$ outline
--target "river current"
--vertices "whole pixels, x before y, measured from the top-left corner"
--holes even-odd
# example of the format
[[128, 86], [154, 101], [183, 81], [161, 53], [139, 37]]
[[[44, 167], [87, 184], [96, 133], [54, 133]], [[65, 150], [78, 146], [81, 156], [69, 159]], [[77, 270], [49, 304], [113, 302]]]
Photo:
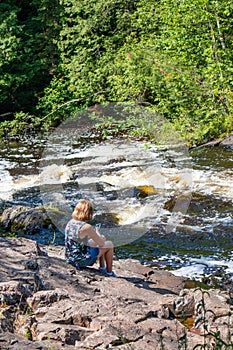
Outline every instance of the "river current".
[[[126, 139], [107, 139], [98, 143], [94, 138], [91, 142], [62, 138], [49, 143], [45, 138], [33, 137], [22, 140], [1, 140], [0, 157], [0, 198], [2, 202], [10, 201], [14, 204], [21, 203], [33, 206], [57, 207], [65, 213], [59, 222], [55, 222], [62, 236], [65, 224], [78, 200], [83, 197], [92, 200], [96, 209], [94, 221], [102, 223], [101, 232], [113, 240], [116, 247], [116, 256], [120, 258], [131, 257], [151, 266], [170, 269], [174, 274], [199, 279], [214, 277], [220, 279], [224, 276], [233, 277], [233, 254], [232, 245], [233, 211], [232, 207], [233, 189], [233, 149], [224, 147], [203, 147], [188, 151], [181, 147], [157, 148], [150, 143], [138, 140], [130, 141]], [[58, 237], [56, 244], [63, 244], [63, 239]]]

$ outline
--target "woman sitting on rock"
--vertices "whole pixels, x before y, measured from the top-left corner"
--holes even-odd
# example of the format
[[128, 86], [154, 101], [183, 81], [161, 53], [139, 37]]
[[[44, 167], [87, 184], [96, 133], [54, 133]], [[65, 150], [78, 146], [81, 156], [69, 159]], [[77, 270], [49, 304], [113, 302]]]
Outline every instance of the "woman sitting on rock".
[[113, 243], [110, 241], [106, 241], [106, 238], [100, 234], [98, 227], [94, 230], [92, 226], [89, 222], [92, 220], [94, 211], [92, 203], [82, 198], [76, 206], [73, 212], [71, 220], [67, 224], [65, 230], [65, 253], [66, 261], [78, 269], [93, 265], [99, 259], [99, 270], [108, 276], [117, 277], [115, 273], [112, 271], [113, 257]]

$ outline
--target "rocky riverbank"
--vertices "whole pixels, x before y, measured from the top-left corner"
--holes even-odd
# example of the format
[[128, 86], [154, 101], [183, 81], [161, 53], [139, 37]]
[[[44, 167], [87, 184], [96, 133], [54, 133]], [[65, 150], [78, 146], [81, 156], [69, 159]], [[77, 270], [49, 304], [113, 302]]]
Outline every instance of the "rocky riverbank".
[[231, 313], [232, 299], [228, 292], [211, 289], [207, 291], [193, 288], [192, 282], [184, 278], [176, 277], [169, 272], [161, 270], [154, 270], [141, 264], [135, 260], [114, 260], [114, 268], [119, 278], [106, 277], [100, 274], [97, 266], [79, 272], [66, 263], [64, 259], [64, 247], [39, 245], [34, 241], [23, 238], [0, 238], [1, 251], [0, 264], [0, 349], [5, 350], [37, 349], [54, 350], [64, 349], [69, 350], [111, 349], [112, 348], [124, 350], [161, 349], [169, 350], [182, 349], [192, 349], [197, 345], [211, 344], [209, 349], [215, 349], [216, 344], [232, 344], [231, 335], [233, 331]]

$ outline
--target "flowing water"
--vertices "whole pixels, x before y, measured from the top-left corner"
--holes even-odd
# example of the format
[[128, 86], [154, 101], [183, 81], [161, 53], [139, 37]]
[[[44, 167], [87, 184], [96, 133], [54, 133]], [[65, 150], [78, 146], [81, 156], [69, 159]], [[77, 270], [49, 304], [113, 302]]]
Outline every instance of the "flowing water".
[[113, 240], [116, 247], [116, 255], [120, 258], [132, 257], [155, 267], [169, 268], [175, 275], [183, 275], [195, 278], [209, 278], [214, 275], [217, 280], [233, 276], [233, 254], [232, 245], [233, 211], [232, 207], [233, 189], [233, 149], [221, 147], [204, 147], [187, 152], [183, 147], [160, 149], [142, 141], [111, 138], [102, 142], [94, 137], [87, 139], [74, 139], [64, 138], [63, 136], [50, 143], [45, 139], [34, 137], [23, 140], [2, 140], [0, 150], [0, 198], [3, 204], [6, 200], [14, 204], [21, 203], [33, 206], [41, 205], [59, 208], [65, 214], [55, 223], [61, 233], [59, 244], [63, 244], [63, 234], [64, 226], [78, 200], [84, 197], [94, 201], [95, 210], [95, 222], [102, 222], [101, 232]]

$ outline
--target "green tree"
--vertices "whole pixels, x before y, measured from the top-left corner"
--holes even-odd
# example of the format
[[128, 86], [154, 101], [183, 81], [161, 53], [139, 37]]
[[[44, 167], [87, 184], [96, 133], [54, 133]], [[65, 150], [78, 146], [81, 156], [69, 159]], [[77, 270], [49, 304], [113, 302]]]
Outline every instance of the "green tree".
[[149, 106], [175, 124], [190, 144], [204, 142], [232, 130], [233, 94], [233, 56], [233, 6], [230, 0], [159, 0], [128, 0], [29, 0], [4, 0], [0, 5], [0, 75], [0, 105], [2, 112], [20, 112], [16, 117], [25, 123], [24, 116], [20, 111], [29, 113], [26, 120], [30, 120], [30, 113], [34, 112], [38, 118], [31, 119], [48, 127], [57, 124], [79, 109], [89, 106], [97, 102], [112, 101], [129, 101]]
[[96, 1], [92, 0], [60, 0], [61, 10], [61, 28], [58, 46], [60, 51], [60, 63], [51, 84], [46, 88], [44, 96], [40, 98], [39, 105], [40, 110], [49, 117], [45, 119], [48, 124], [55, 122], [55, 124], [81, 108], [98, 102], [102, 102], [109, 99], [109, 81], [108, 77], [111, 76], [115, 57], [118, 49], [123, 45], [126, 38], [131, 33], [131, 17], [136, 8], [136, 1], [131, 1], [121, 0], [115, 1], [109, 0], [105, 1], [101, 0]]
[[[68, 79], [68, 90], [76, 98], [87, 97], [101, 91], [108, 91], [107, 77], [110, 73], [117, 50], [122, 46], [127, 36], [131, 32], [130, 20], [131, 16], [135, 9], [135, 1], [120, 0], [116, 1], [108, 0], [100, 0], [96, 1], [92, 0], [61, 0], [61, 4], [63, 8], [62, 19], [62, 29], [60, 33], [59, 47], [61, 54], [61, 70]], [[107, 98], [106, 97], [98, 95], [99, 100]]]
[[0, 59], [0, 72], [1, 76], [0, 91], [0, 98], [1, 110], [4, 112], [15, 112], [21, 110], [31, 112], [35, 110], [35, 106], [37, 102], [37, 95], [40, 95], [44, 88], [50, 82], [54, 68], [57, 64], [59, 56], [56, 44], [59, 31], [59, 2], [56, 0], [49, 1], [45, 0], [41, 1], [37, 0], [29, 1], [24, 0], [16, 1], [17, 0], [9, 1], [4, 0], [0, 5], [0, 46], [1, 50]]
[[[191, 138], [195, 129], [197, 141], [209, 139], [232, 129], [232, 40], [232, 33], [230, 23], [232, 24], [232, 6], [229, 0], [225, 0], [219, 4], [217, 0], [212, 2], [199, 0], [190, 1], [168, 0], [162, 0], [158, 2], [141, 0], [133, 16], [134, 30], [123, 47], [119, 51], [115, 61], [116, 67], [112, 82], [112, 94], [120, 98], [136, 100], [142, 103], [151, 103], [161, 113], [172, 121]], [[194, 139], [190, 139], [191, 144], [196, 141]]]
[[14, 91], [14, 86], [17, 80], [17, 75], [15, 71], [16, 70], [15, 63], [17, 59], [20, 42], [19, 37], [22, 31], [22, 27], [18, 26], [17, 15], [20, 9], [9, 1], [3, 1], [0, 5], [0, 100], [1, 112], [10, 112], [9, 100], [13, 101], [15, 100]]

